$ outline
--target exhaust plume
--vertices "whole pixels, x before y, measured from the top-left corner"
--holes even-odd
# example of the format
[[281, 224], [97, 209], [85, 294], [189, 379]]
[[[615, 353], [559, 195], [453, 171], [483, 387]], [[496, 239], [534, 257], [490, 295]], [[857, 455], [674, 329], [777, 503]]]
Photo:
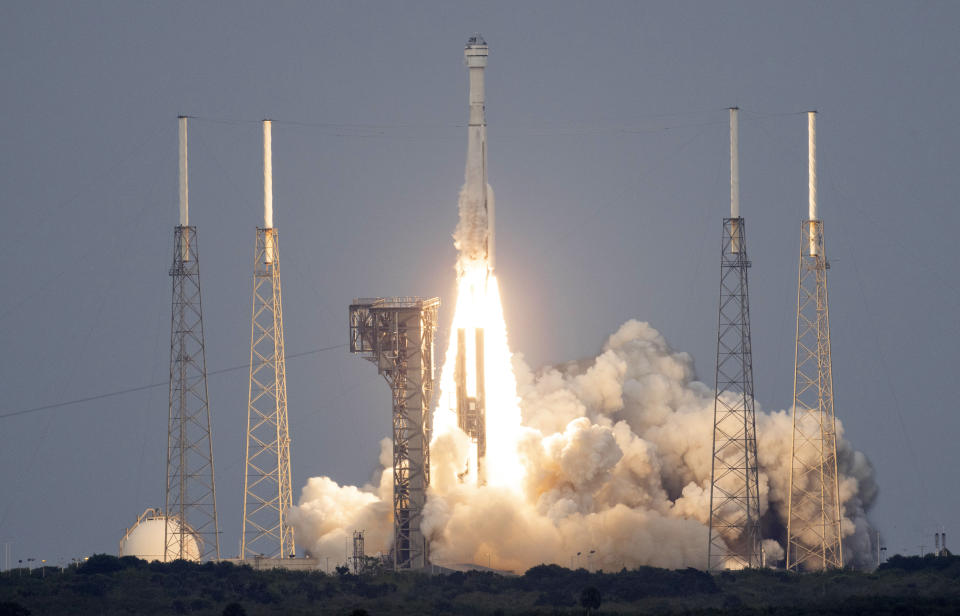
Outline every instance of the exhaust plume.
[[[541, 563], [573, 564], [594, 569], [614, 570], [639, 566], [706, 568], [713, 389], [695, 379], [692, 357], [672, 349], [650, 324], [631, 319], [610, 336], [597, 357], [532, 371], [519, 356], [513, 358], [522, 418], [517, 452], [524, 478], [522, 490], [438, 480], [431, 486], [423, 523], [435, 563], [490, 563], [496, 568], [520, 571]], [[312, 555], [339, 555], [345, 536], [355, 528], [367, 528], [367, 545], [389, 552], [391, 496], [389, 442], [385, 440], [380, 462], [384, 469], [381, 484], [356, 488], [337, 485], [327, 478], [311, 479], [292, 518]], [[784, 557], [781, 542], [785, 533], [792, 423], [789, 411], [763, 412], [758, 406], [757, 423], [762, 522], [767, 563], [773, 565]], [[838, 420], [838, 453], [846, 562], [869, 567], [874, 553], [867, 513], [878, 495], [871, 462], [844, 439], [842, 426]], [[458, 469], [470, 443], [460, 430], [451, 430], [433, 442], [433, 469]]]

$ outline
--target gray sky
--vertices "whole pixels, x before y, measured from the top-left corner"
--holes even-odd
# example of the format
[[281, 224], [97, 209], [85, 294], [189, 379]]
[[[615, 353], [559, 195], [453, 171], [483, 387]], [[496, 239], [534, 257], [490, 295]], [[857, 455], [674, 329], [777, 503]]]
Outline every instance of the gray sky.
[[[172, 231], [176, 219], [176, 115], [196, 116], [190, 127], [191, 222], [198, 226], [209, 372], [248, 362], [252, 252], [261, 210], [260, 118], [274, 117], [274, 182], [288, 354], [347, 342], [347, 305], [355, 295], [441, 295], [444, 322], [451, 317], [455, 254], [451, 240], [466, 148], [467, 78], [461, 52], [468, 35], [479, 30], [490, 44], [487, 102], [490, 181], [497, 193], [497, 259], [512, 347], [535, 366], [593, 355], [607, 336], [629, 317], [647, 320], [677, 348], [694, 355], [701, 380], [713, 385], [721, 220], [728, 211], [727, 106], [741, 106], [741, 210], [747, 221], [756, 393], [765, 410], [791, 404], [796, 271], [806, 197], [806, 109], [817, 108], [820, 207], [827, 240], [837, 413], [849, 439], [875, 464], [881, 495], [872, 515], [893, 552], [916, 553], [940, 524], [953, 536], [960, 530], [956, 477], [958, 328], [957, 249], [960, 137], [957, 120], [960, 5], [948, 2], [740, 3], [424, 3], [91, 3], [5, 2], [0, 7], [0, 176], [6, 232], [0, 250], [0, 396], [3, 414], [164, 381], [168, 370]], [[96, 552], [115, 553], [121, 533], [146, 506], [162, 506], [168, 389], [161, 387], [0, 419], [0, 542], [12, 542], [12, 558], [64, 559]], [[373, 471], [379, 439], [389, 434], [389, 390], [372, 366], [339, 348], [287, 362], [295, 499], [308, 477], [326, 473], [342, 483], [365, 482]], [[239, 368], [209, 377], [223, 555], [233, 556], [239, 543], [247, 373]]]

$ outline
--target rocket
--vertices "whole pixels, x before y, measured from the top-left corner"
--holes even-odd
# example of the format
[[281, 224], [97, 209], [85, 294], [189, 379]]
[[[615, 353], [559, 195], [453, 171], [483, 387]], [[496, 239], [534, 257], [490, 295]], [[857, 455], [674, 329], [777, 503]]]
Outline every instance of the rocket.
[[[486, 42], [478, 33], [468, 39], [464, 52], [465, 61], [469, 72], [469, 101], [468, 146], [464, 187], [461, 196], [461, 225], [468, 221], [469, 239], [461, 245], [462, 255], [473, 261], [483, 261], [486, 265], [486, 282], [490, 280], [494, 265], [494, 208], [492, 194], [488, 187], [487, 172], [484, 73], [487, 64], [488, 50]], [[478, 486], [485, 484], [486, 430], [484, 328], [475, 324], [470, 328], [458, 327], [457, 332], [455, 375], [458, 425], [472, 439], [476, 446], [475, 473]]]
[[469, 110], [467, 168], [465, 189], [470, 193], [481, 197], [481, 205], [486, 216], [487, 227], [485, 246], [486, 260], [490, 273], [494, 270], [495, 241], [494, 230], [494, 209], [493, 200], [488, 198], [486, 134], [484, 78], [484, 72], [487, 65], [488, 51], [487, 43], [480, 34], [476, 34], [468, 39], [464, 52], [465, 61], [469, 72]]

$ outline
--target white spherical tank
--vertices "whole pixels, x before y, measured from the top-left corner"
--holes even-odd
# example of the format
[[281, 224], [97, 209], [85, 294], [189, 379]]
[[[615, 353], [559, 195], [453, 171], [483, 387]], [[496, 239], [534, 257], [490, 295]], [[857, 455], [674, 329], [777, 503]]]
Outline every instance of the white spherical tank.
[[[125, 532], [120, 542], [119, 556], [133, 556], [148, 561], [164, 561], [165, 526], [170, 545], [171, 557], [167, 560], [175, 560], [180, 551], [179, 535], [181, 528], [180, 521], [176, 518], [168, 518], [154, 509], [148, 509], [139, 516], [135, 524]], [[186, 526], [185, 530], [183, 552], [185, 560], [198, 561], [200, 556], [200, 551], [197, 539], [190, 528]]]

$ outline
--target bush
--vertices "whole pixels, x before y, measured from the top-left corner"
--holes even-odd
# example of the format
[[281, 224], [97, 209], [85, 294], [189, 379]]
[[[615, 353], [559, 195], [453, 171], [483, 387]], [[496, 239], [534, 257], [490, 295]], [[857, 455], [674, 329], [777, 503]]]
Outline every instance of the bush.
[[242, 605], [238, 603], [234, 602], [227, 605], [222, 612], [222, 616], [246, 616], [246, 612]]
[[576, 604], [576, 600], [572, 593], [559, 590], [553, 590], [540, 593], [534, 605], [541, 605], [557, 607], [568, 607]]
[[14, 602], [0, 602], [0, 616], [30, 616], [31, 611], [18, 603]]
[[134, 556], [123, 556], [118, 559], [122, 567], [126, 569], [137, 569], [145, 567], [147, 564], [147, 562], [141, 559]]
[[581, 606], [585, 608], [588, 615], [593, 610], [599, 609], [602, 599], [600, 591], [595, 587], [585, 587], [581, 593], [580, 602]]
[[528, 580], [539, 581], [546, 579], [566, 578], [571, 573], [570, 570], [555, 564], [548, 565], [542, 564], [531, 568], [525, 572], [523, 577]]
[[95, 554], [79, 565], [78, 569], [78, 573], [85, 574], [108, 574], [124, 569], [124, 564], [116, 557], [105, 554]]

